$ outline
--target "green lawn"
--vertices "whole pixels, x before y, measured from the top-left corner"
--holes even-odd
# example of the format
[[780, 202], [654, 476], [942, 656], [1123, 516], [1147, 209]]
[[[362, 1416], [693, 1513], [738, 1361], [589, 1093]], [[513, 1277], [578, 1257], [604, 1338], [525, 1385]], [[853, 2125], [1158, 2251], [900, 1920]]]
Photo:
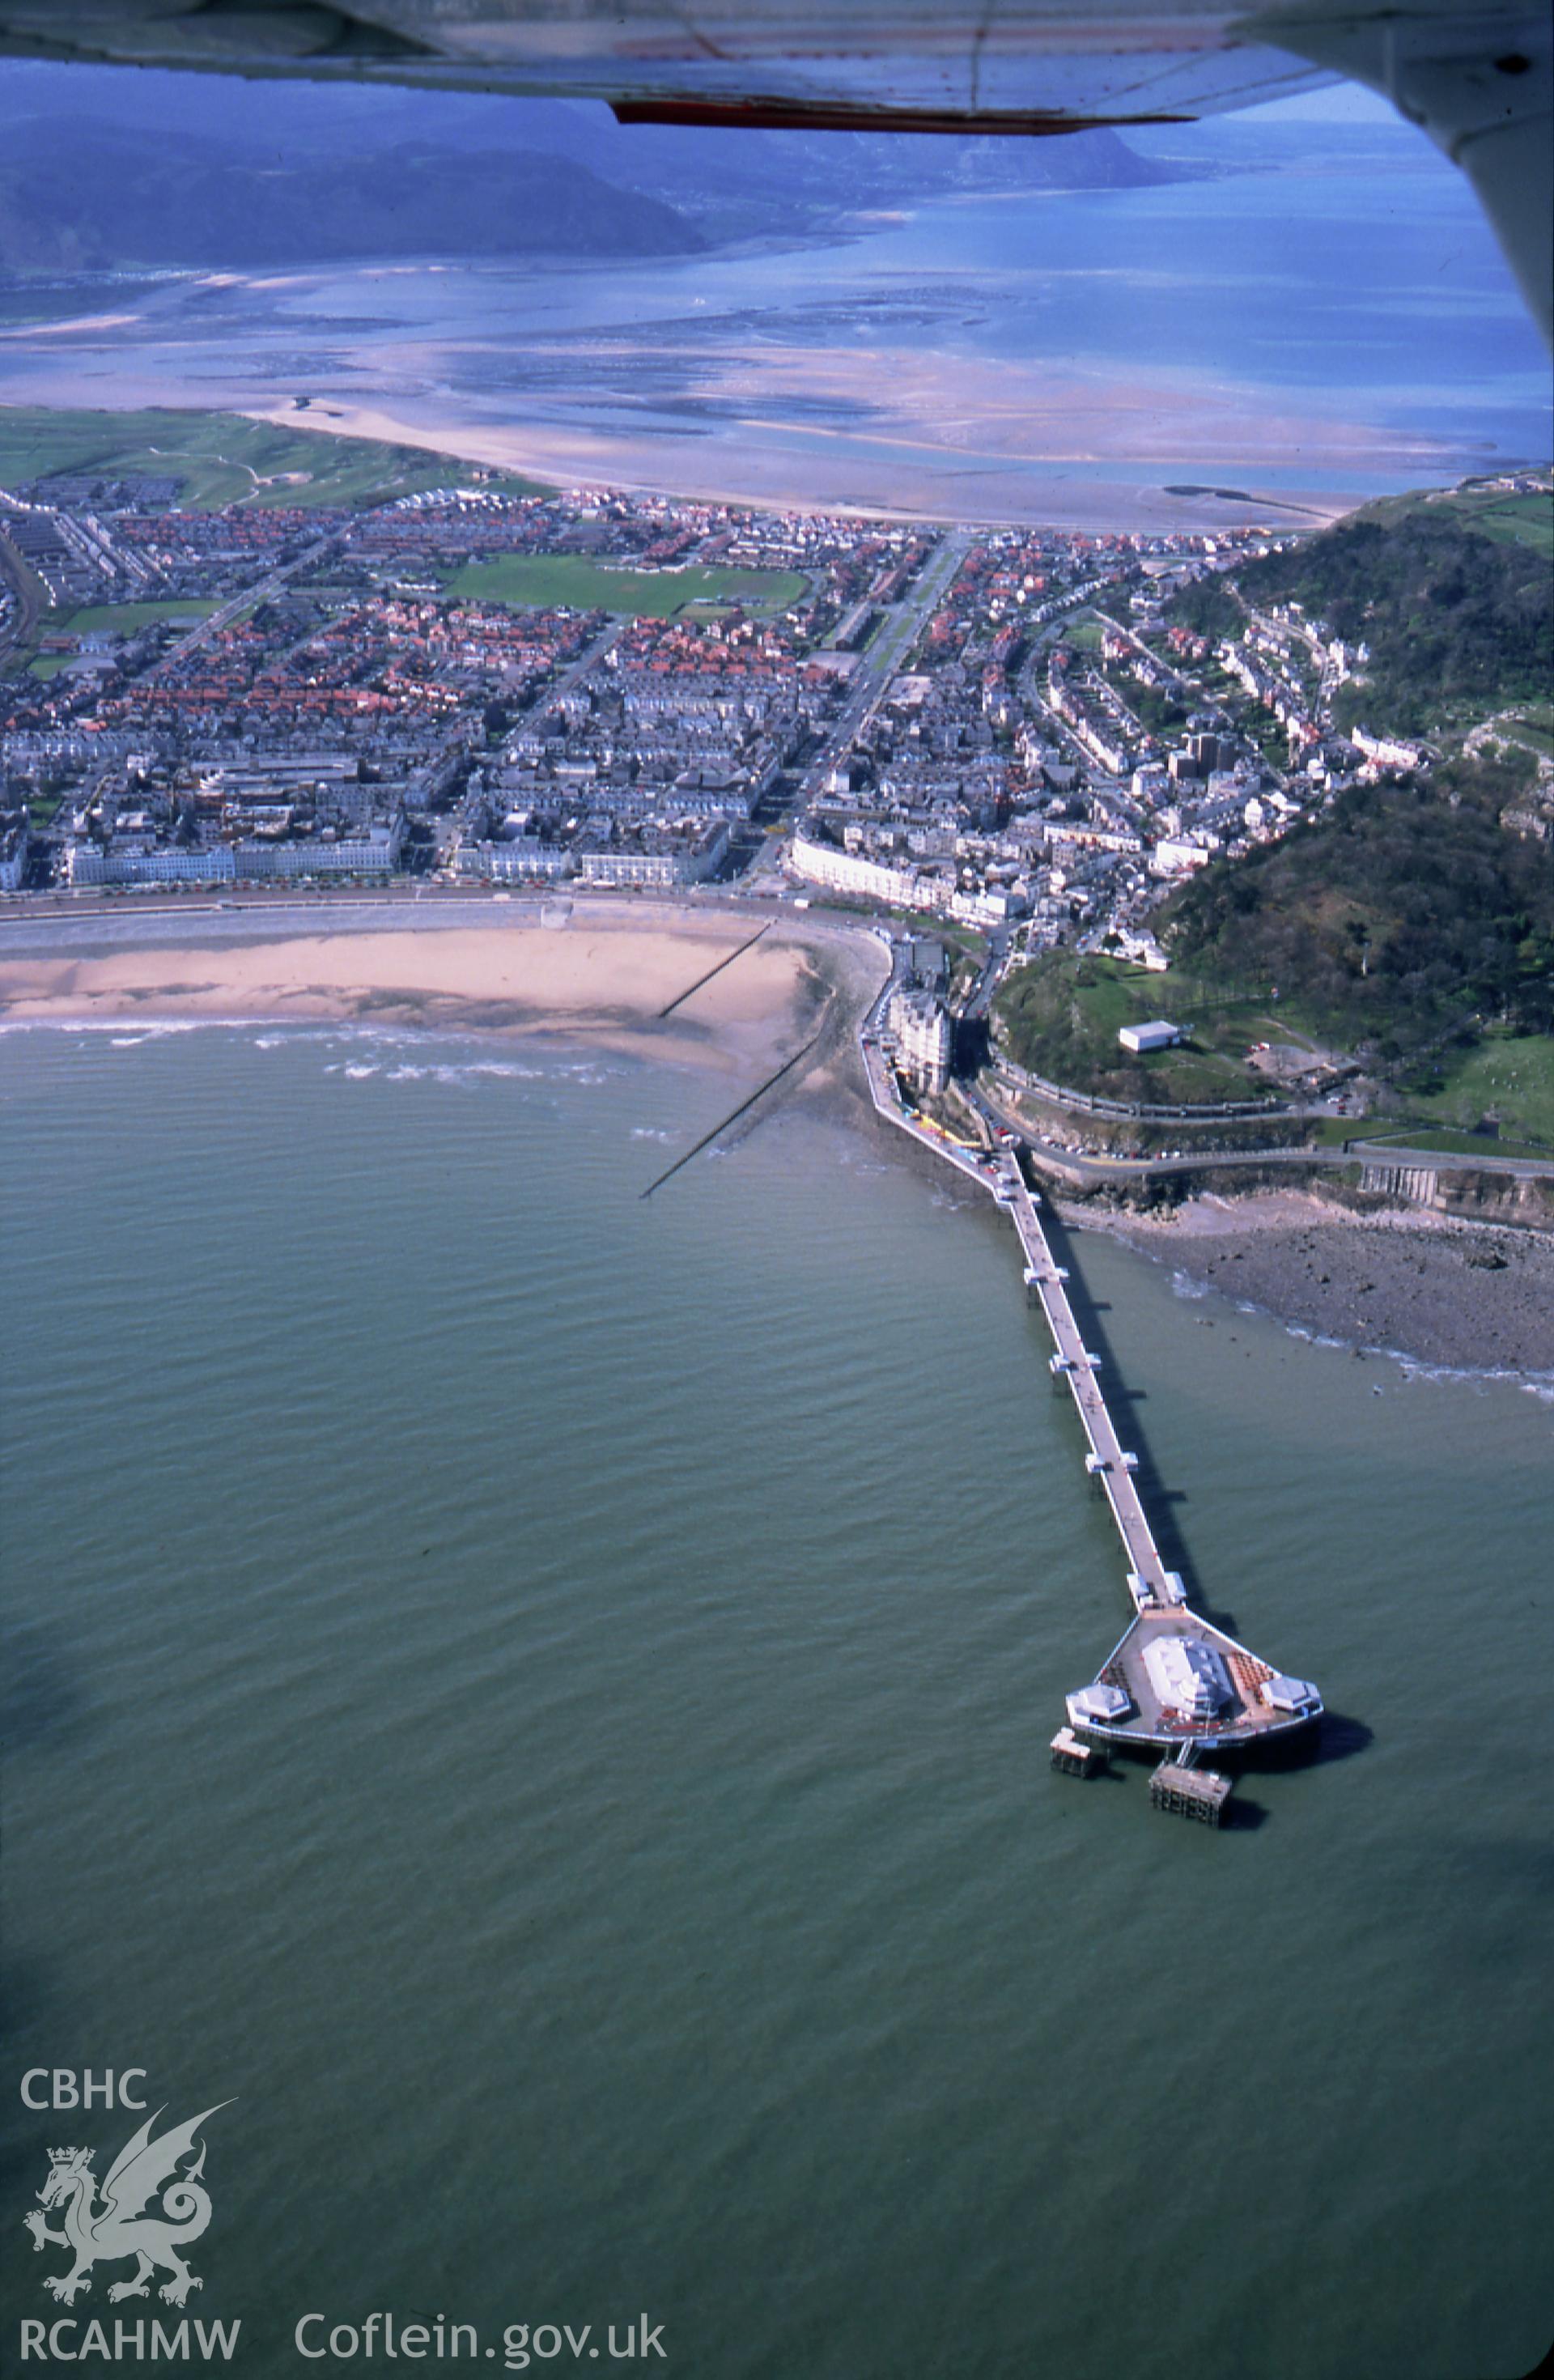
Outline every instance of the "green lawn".
[[696, 566], [672, 571], [635, 571], [595, 562], [583, 555], [507, 555], [494, 561], [471, 563], [444, 577], [446, 591], [455, 598], [522, 607], [568, 607], [662, 619], [674, 615], [689, 604], [740, 602], [748, 610], [769, 614], [787, 608], [805, 593], [807, 582], [797, 573]]
[[[1295, 1015], [1269, 1009], [1266, 995], [1210, 986], [1175, 969], [1162, 976], [1115, 959], [1054, 951], [1011, 974], [997, 997], [997, 1008], [1010, 1028], [1006, 1045], [1016, 1062], [1074, 1089], [1163, 1104], [1238, 1102], [1269, 1095], [1269, 1088], [1245, 1066], [1246, 1049], [1257, 1039], [1305, 1039]], [[1190, 1028], [1189, 1044], [1136, 1057], [1123, 1050], [1116, 1038], [1121, 1026], [1159, 1018]]]
[[1499, 541], [1524, 544], [1546, 553], [1554, 554], [1554, 494], [1460, 498], [1457, 506], [1481, 531]]
[[[0, 486], [9, 487], [56, 472], [179, 478], [184, 506], [213, 510], [232, 503], [329, 506], [358, 504], [455, 483], [472, 467], [415, 447], [339, 436], [298, 423], [273, 425], [229, 414], [156, 408], [124, 413], [0, 406]], [[484, 484], [509, 493], [538, 492], [535, 483], [506, 475]]]
[[905, 924], [916, 932], [940, 940], [976, 958], [979, 967], [985, 962], [987, 950], [986, 938], [974, 929], [950, 922], [934, 913], [905, 911], [897, 913]]
[[1399, 521], [1418, 511], [1451, 514], [1498, 542], [1524, 544], [1554, 556], [1554, 489], [1521, 496], [1470, 484], [1451, 490], [1423, 490], [1378, 500], [1366, 508], [1368, 516], [1383, 521]]
[[1495, 732], [1509, 741], [1520, 744], [1545, 757], [1554, 758], [1554, 734], [1547, 727], [1528, 719], [1507, 720], [1497, 722]]
[[48, 632], [84, 635], [93, 633], [127, 636], [147, 625], [163, 621], [195, 621], [206, 618], [220, 607], [221, 599], [165, 599], [88, 607], [47, 621]]
[[1377, 1133], [1366, 1126], [1350, 1137], [1357, 1142], [1363, 1135], [1367, 1152], [1380, 1157], [1390, 1148], [1407, 1149], [1445, 1156], [1499, 1156], [1554, 1163], [1554, 1150], [1549, 1146], [1460, 1131], [1443, 1130], [1427, 1126], [1407, 1126]]
[[1502, 1136], [1532, 1145], [1534, 1153], [1554, 1152], [1554, 1036], [1515, 1035], [1491, 1027], [1478, 1046], [1454, 1061], [1440, 1091], [1408, 1098], [1408, 1114], [1432, 1125], [1470, 1131], [1482, 1115], [1492, 1111], [1499, 1119]]

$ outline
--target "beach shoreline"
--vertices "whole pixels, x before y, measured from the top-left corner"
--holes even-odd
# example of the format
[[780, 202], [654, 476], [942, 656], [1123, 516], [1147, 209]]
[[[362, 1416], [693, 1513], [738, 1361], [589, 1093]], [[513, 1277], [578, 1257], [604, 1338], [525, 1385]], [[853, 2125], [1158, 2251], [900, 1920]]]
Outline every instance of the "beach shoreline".
[[[1142, 527], [1159, 534], [1208, 533], [1239, 525], [1329, 527], [1382, 491], [1389, 467], [1381, 461], [1375, 490], [1343, 484], [1372, 458], [1365, 448], [1334, 452], [1331, 486], [1259, 488], [1274, 452], [1230, 434], [1209, 454], [1170, 441], [1158, 456], [1112, 455], [1103, 447], [1044, 456], [990, 452], [963, 458], [924, 443], [921, 460], [911, 461], [910, 423], [881, 443], [904, 450], [890, 468], [855, 458], [841, 431], [819, 429], [807, 414], [768, 426], [805, 431], [810, 443], [798, 455], [778, 445], [731, 467], [730, 457], [682, 456], [668, 438], [565, 428], [537, 418], [514, 426], [422, 417], [420, 409], [388, 398], [357, 401], [335, 395], [326, 407], [309, 411], [303, 426], [321, 434], [421, 448], [459, 463], [514, 472], [549, 489], [603, 486], [617, 493], [794, 513], [841, 513], [892, 523], [957, 528], [1006, 521], [1085, 534], [1112, 534]], [[271, 428], [297, 429], [298, 417], [290, 403], [238, 391], [228, 408]], [[1229, 478], [1241, 489], [1234, 503], [1214, 494], [1208, 483]], [[1184, 476], [1206, 484], [1192, 495], [1173, 487]], [[1121, 458], [1132, 466], [1124, 478], [1111, 475]], [[839, 460], [827, 460], [826, 441], [836, 442]]]
[[[21, 919], [0, 951], [0, 1030], [308, 1026], [471, 1036], [500, 1045], [538, 1038], [725, 1075], [734, 1100], [804, 1057], [736, 1127], [741, 1138], [790, 1099], [861, 1135], [899, 1163], [933, 1163], [876, 1117], [863, 1084], [855, 1038], [858, 1019], [885, 978], [885, 953], [863, 923], [693, 904], [582, 898], [465, 918], [436, 912], [342, 910], [302, 920], [202, 911], [154, 917], [119, 910], [67, 920]], [[1219, 1327], [1215, 1307], [1263, 1312], [1287, 1328], [1363, 1354], [1477, 1374], [1554, 1379], [1554, 1233], [1398, 1208], [1361, 1214], [1305, 1188], [1191, 1197], [1167, 1218], [1057, 1201], [1071, 1226], [1106, 1231], [1172, 1271], [1203, 1327]]]
[[375, 1026], [396, 1030], [453, 1030], [506, 1038], [545, 1036], [739, 1075], [774, 1067], [794, 1051], [848, 971], [836, 958], [833, 937], [793, 930], [788, 921], [640, 902], [617, 911], [605, 903], [575, 904], [469, 919], [342, 911], [316, 921], [196, 914], [164, 919], [92, 917], [72, 924], [67, 947], [46, 927], [0, 949], [0, 1026], [6, 1027], [218, 1024]]

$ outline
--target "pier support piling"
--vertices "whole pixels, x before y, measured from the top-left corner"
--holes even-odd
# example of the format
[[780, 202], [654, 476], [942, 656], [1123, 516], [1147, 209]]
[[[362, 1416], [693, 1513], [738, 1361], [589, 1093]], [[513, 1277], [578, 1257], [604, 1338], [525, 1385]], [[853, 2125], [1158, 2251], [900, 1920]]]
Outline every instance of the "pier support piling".
[[1101, 1772], [1108, 1765], [1104, 1750], [1085, 1741], [1066, 1726], [1061, 1729], [1051, 1741], [1050, 1751], [1052, 1767], [1062, 1773], [1084, 1779]]
[[1162, 1761], [1150, 1777], [1150, 1798], [1153, 1807], [1216, 1827], [1222, 1826], [1225, 1807], [1232, 1791], [1232, 1779], [1220, 1772], [1184, 1766], [1179, 1758]]

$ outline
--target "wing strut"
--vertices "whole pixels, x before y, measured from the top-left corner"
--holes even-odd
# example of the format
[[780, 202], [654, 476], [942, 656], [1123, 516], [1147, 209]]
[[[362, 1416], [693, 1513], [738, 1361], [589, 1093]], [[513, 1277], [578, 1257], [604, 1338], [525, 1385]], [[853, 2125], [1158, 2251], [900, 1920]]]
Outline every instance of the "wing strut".
[[1470, 178], [1546, 342], [1554, 347], [1554, 24], [1548, 10], [1522, 6], [1436, 14], [1411, 8], [1365, 16], [1261, 15], [1246, 30], [1386, 95], [1406, 119], [1421, 128]]

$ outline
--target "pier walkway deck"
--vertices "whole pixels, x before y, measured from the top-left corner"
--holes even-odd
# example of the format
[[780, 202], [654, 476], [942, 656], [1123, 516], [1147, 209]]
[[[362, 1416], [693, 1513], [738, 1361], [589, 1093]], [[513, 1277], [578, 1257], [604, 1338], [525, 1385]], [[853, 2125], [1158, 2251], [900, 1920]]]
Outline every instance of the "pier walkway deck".
[[1092, 1473], [1105, 1493], [1128, 1560], [1130, 1573], [1159, 1606], [1181, 1599], [1180, 1582], [1166, 1570], [1133, 1479], [1136, 1457], [1123, 1448], [1097, 1376], [1099, 1359], [1085, 1346], [1065, 1290], [1066, 1273], [1054, 1259], [1032, 1196], [1012, 1151], [999, 1160], [993, 1196], [1010, 1212], [1026, 1257], [1026, 1283], [1040, 1302], [1054, 1344], [1052, 1371], [1066, 1381], [1089, 1443]]

